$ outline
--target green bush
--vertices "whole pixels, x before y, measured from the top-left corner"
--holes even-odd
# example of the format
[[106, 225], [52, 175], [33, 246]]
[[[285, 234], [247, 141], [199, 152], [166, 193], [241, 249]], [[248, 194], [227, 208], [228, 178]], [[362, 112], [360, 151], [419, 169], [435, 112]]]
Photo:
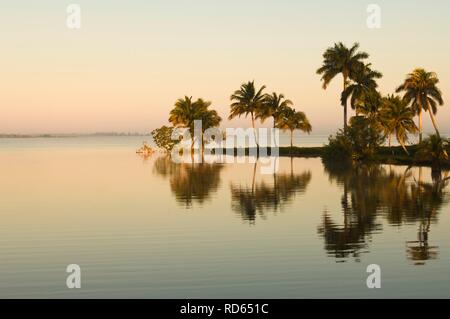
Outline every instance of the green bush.
[[173, 140], [172, 138], [172, 134], [174, 130], [174, 127], [161, 126], [163, 127], [156, 129], [151, 132], [153, 139], [156, 145], [167, 152], [170, 152], [176, 144], [180, 142], [180, 140]]
[[330, 136], [329, 140], [329, 144], [324, 148], [324, 160], [358, 161], [369, 160], [373, 159], [376, 154], [378, 148], [383, 143], [384, 139], [380, 125], [376, 120], [359, 116], [355, 116], [350, 119], [350, 124], [345, 132], [341, 130], [334, 136]]
[[432, 166], [437, 168], [441, 166], [445, 162], [449, 160], [448, 152], [450, 145], [450, 141], [447, 139], [434, 134], [423, 140], [418, 146], [418, 150], [416, 154], [415, 153], [415, 158], [419, 160], [431, 162]]
[[336, 160], [345, 161], [350, 161], [352, 157], [352, 148], [350, 140], [346, 134], [341, 130], [334, 136], [330, 136], [328, 145], [325, 146], [323, 152], [323, 159], [326, 161], [332, 161]]

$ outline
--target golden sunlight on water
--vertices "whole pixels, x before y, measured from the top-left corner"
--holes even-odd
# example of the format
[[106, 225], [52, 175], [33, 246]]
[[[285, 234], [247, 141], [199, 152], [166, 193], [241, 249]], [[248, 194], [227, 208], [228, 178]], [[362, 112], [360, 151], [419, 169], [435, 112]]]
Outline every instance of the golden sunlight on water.
[[[144, 159], [133, 152], [134, 145], [109, 145], [101, 147], [81, 143], [70, 147], [0, 147], [0, 209], [2, 220], [0, 227], [0, 297], [62, 297], [66, 298], [99, 297], [169, 297], [176, 298], [211, 297], [378, 297], [450, 296], [450, 280], [446, 271], [450, 265], [449, 206], [444, 171], [439, 185], [432, 182], [430, 169], [382, 166], [345, 169], [324, 166], [319, 159], [279, 158], [280, 171], [275, 174], [261, 175], [261, 163], [229, 164], [176, 164], [164, 157], [156, 155]], [[385, 288], [375, 291], [365, 288], [366, 266], [371, 263], [381, 264]], [[82, 270], [82, 289], [70, 290], [65, 286], [66, 265], [79, 264]]]

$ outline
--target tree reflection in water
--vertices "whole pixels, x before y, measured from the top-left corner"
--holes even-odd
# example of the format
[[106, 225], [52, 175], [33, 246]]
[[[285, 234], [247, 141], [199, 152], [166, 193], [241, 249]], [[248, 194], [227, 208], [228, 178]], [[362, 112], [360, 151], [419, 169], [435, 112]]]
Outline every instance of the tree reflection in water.
[[223, 167], [221, 164], [201, 163], [174, 163], [169, 156], [161, 156], [156, 159], [153, 168], [154, 172], [169, 179], [171, 189], [174, 194], [177, 201], [178, 202], [188, 208], [192, 206], [194, 202], [201, 204], [210, 198], [211, 194], [217, 191], [220, 181], [220, 173]]
[[448, 172], [445, 172], [443, 178], [442, 172], [433, 170], [432, 173], [432, 183], [425, 183], [420, 180], [417, 183], [414, 188], [414, 194], [418, 199], [416, 203], [416, 211], [420, 213], [417, 217], [419, 221], [419, 228], [416, 241], [407, 241], [406, 244], [407, 257], [416, 265], [424, 265], [426, 260], [438, 259], [438, 246], [429, 245], [428, 241], [431, 228], [431, 224], [437, 222], [437, 214], [441, 206], [448, 201], [447, 193], [443, 192], [449, 181]]
[[274, 173], [271, 182], [267, 181], [256, 181], [256, 169], [259, 162], [255, 162], [253, 170], [252, 186], [243, 186], [239, 184], [231, 183], [232, 205], [232, 209], [240, 215], [242, 219], [254, 224], [258, 215], [265, 220], [267, 211], [276, 212], [282, 210], [284, 205], [290, 202], [296, 195], [304, 193], [310, 181], [312, 176], [310, 171], [306, 171], [300, 174], [294, 173], [293, 166], [293, 161], [291, 157], [290, 173]]
[[328, 254], [335, 257], [339, 263], [351, 257], [358, 261], [361, 253], [368, 251], [368, 244], [371, 240], [371, 235], [381, 230], [381, 225], [376, 219], [383, 216], [390, 225], [419, 224], [418, 240], [406, 242], [407, 258], [417, 264], [422, 264], [427, 260], [438, 258], [437, 246], [429, 246], [428, 241], [431, 224], [437, 222], [437, 215], [442, 205], [447, 202], [448, 196], [444, 190], [449, 180], [446, 172], [443, 178], [441, 173], [433, 172], [433, 178], [431, 183], [423, 182], [421, 176], [421, 168], [418, 181], [412, 175], [410, 167], [401, 173], [394, 172], [391, 167], [376, 165], [343, 165], [339, 166], [328, 163], [324, 163], [329, 179], [338, 183], [343, 189], [341, 203], [344, 223], [340, 225], [331, 218], [329, 213], [325, 211], [322, 224], [318, 227], [318, 233], [325, 239], [325, 248]]

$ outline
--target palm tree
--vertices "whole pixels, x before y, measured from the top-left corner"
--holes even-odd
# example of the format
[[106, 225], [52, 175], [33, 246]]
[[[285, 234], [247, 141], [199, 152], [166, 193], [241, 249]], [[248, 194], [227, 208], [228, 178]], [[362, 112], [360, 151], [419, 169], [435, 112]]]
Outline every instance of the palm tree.
[[407, 103], [398, 96], [391, 95], [383, 99], [382, 106], [380, 113], [380, 118], [384, 129], [388, 136], [389, 142], [389, 148], [391, 145], [391, 136], [395, 133], [396, 138], [399, 143], [407, 154], [409, 154], [404, 144], [408, 141], [408, 133], [417, 133], [418, 129], [414, 122], [414, 113]]
[[376, 121], [379, 114], [379, 111], [382, 104], [382, 97], [380, 93], [374, 89], [373, 90], [367, 91], [362, 99], [358, 103], [356, 107], [357, 112], [363, 115], [372, 121]]
[[266, 87], [262, 86], [259, 90], [256, 90], [254, 83], [254, 81], [249, 81], [249, 82], [242, 84], [239, 90], [237, 90], [231, 95], [230, 100], [235, 102], [231, 103], [231, 108], [229, 118], [230, 120], [238, 116], [245, 115], [246, 118], [250, 114], [251, 116], [252, 126], [255, 133], [255, 141], [257, 146], [259, 146], [256, 136], [255, 123], [255, 114], [259, 111], [263, 104], [265, 99], [265, 96], [263, 92]]
[[294, 130], [298, 129], [309, 134], [312, 130], [312, 127], [304, 112], [297, 111], [297, 112], [293, 109], [289, 107], [283, 109], [283, 111], [277, 119], [276, 127], [281, 129], [290, 131], [290, 146], [292, 152], [293, 144], [293, 136]]
[[364, 99], [374, 91], [375, 91], [378, 86], [375, 80], [382, 77], [382, 74], [379, 72], [371, 69], [371, 64], [365, 64], [361, 63], [356, 69], [353, 80], [341, 94], [341, 102], [342, 106], [346, 107], [349, 97], [350, 99], [350, 105], [356, 112], [358, 115], [358, 105], [364, 104]]
[[[348, 84], [348, 80], [354, 78], [356, 71], [364, 59], [366, 59], [370, 56], [364, 52], [357, 52], [360, 44], [356, 43], [349, 49], [341, 42], [334, 44], [334, 47], [329, 47], [323, 55], [323, 65], [317, 70], [317, 74], [322, 75], [323, 89], [326, 89], [329, 84], [334, 77], [339, 74], [342, 74], [343, 78], [343, 91], [345, 91]], [[347, 127], [347, 106], [344, 104], [344, 131]]]
[[202, 126], [202, 155], [204, 151], [204, 134], [207, 129], [219, 126], [222, 119], [218, 114], [216, 110], [209, 110], [208, 107], [211, 103], [209, 102], [205, 102], [204, 100], [200, 99], [196, 102], [204, 105], [205, 111], [201, 114]]
[[397, 92], [405, 91], [403, 99], [409, 104], [410, 102], [414, 112], [419, 115], [419, 141], [422, 142], [422, 111], [428, 111], [437, 135], [439, 138], [440, 136], [437, 123], [434, 116], [437, 111], [437, 105], [443, 105], [443, 101], [442, 94], [439, 88], [435, 85], [440, 82], [435, 72], [426, 72], [423, 68], [418, 68], [408, 75], [403, 84], [398, 87], [396, 91]]
[[199, 105], [192, 101], [192, 97], [186, 96], [177, 100], [173, 108], [170, 112], [169, 118], [169, 122], [173, 124], [174, 127], [187, 128], [191, 137], [191, 151], [193, 150], [194, 144], [194, 121], [200, 118], [201, 115], [204, 110], [200, 109]]
[[275, 128], [276, 121], [278, 117], [282, 112], [282, 110], [293, 105], [292, 101], [288, 99], [285, 99], [284, 95], [273, 92], [272, 95], [266, 94], [264, 102], [261, 107], [257, 112], [255, 118], [260, 119], [263, 123], [267, 118], [272, 117], [273, 119], [273, 127]]
[[422, 160], [426, 160], [431, 161], [433, 168], [440, 168], [440, 164], [445, 161], [447, 161], [449, 157], [447, 151], [450, 145], [449, 139], [442, 138], [436, 134], [437, 135], [431, 135], [419, 144], [419, 148], [416, 154], [416, 157]]
[[191, 97], [186, 96], [177, 100], [174, 107], [170, 112], [169, 120], [175, 127], [186, 128], [188, 129], [191, 137], [191, 152], [193, 151], [195, 139], [194, 132], [194, 120], [202, 120], [202, 134], [207, 129], [211, 127], [217, 127], [220, 123], [221, 119], [215, 110], [209, 110], [211, 103], [200, 98], [193, 102]]

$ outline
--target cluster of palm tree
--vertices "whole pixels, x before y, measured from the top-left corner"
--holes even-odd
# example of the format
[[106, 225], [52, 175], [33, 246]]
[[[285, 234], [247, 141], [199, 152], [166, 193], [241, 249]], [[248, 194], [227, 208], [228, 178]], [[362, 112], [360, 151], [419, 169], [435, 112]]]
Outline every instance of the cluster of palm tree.
[[437, 113], [437, 105], [443, 105], [443, 101], [442, 94], [439, 88], [436, 85], [440, 82], [435, 72], [428, 72], [421, 68], [417, 68], [407, 76], [403, 84], [396, 89], [397, 93], [404, 91], [404, 100], [407, 104], [411, 104], [414, 113], [418, 115], [419, 119], [419, 140], [422, 141], [422, 112], [425, 111], [429, 113], [433, 125], [437, 136], [440, 137], [438, 126], [434, 115]]
[[388, 138], [388, 145], [391, 146], [391, 138], [393, 134], [395, 135], [397, 140], [404, 150], [408, 154], [405, 144], [408, 140], [408, 133], [415, 134], [418, 130], [416, 125], [413, 120], [414, 114], [413, 110], [408, 105], [405, 101], [398, 96], [393, 95], [389, 95], [382, 100], [382, 107], [380, 113], [381, 126], [385, 134]]
[[[291, 100], [286, 99], [284, 95], [273, 92], [272, 94], [265, 94], [263, 90], [267, 89], [264, 85], [258, 89], [256, 89], [254, 81], [250, 81], [241, 85], [240, 89], [235, 91], [230, 98], [232, 102], [229, 118], [230, 120], [237, 117], [250, 115], [253, 129], [255, 131], [255, 125], [255, 120], [259, 119], [262, 123], [269, 118], [273, 118], [273, 127], [278, 128], [284, 131], [289, 130], [291, 135], [290, 144], [292, 150], [293, 144], [293, 134], [296, 129], [309, 134], [312, 130], [312, 127], [304, 112], [296, 111]], [[258, 147], [257, 137], [255, 132], [255, 142]]]
[[[347, 112], [348, 104], [356, 112], [356, 116], [364, 117], [378, 126], [391, 146], [391, 137], [395, 136], [398, 142], [408, 154], [406, 146], [409, 134], [419, 133], [419, 142], [422, 142], [422, 112], [428, 112], [436, 132], [437, 138], [441, 139], [435, 116], [438, 105], [443, 105], [442, 93], [437, 86], [439, 79], [435, 73], [418, 68], [409, 74], [401, 85], [396, 89], [396, 93], [404, 92], [402, 97], [395, 95], [382, 96], [378, 89], [377, 80], [383, 77], [381, 73], [373, 69], [371, 63], [367, 63], [370, 54], [360, 51], [358, 42], [349, 48], [340, 42], [325, 50], [323, 57], [323, 64], [316, 72], [322, 76], [323, 88], [326, 89], [330, 83], [337, 75], [341, 74], [343, 79], [343, 89], [340, 100], [344, 113], [344, 134], [347, 130]], [[242, 84], [230, 97], [231, 102], [229, 119], [244, 116], [250, 116], [256, 144], [259, 147], [255, 124], [258, 119], [263, 123], [267, 118], [272, 118], [274, 128], [291, 131], [291, 149], [293, 145], [293, 135], [295, 130], [310, 133], [312, 129], [311, 125], [305, 113], [294, 110], [292, 101], [277, 93], [268, 94], [264, 93], [265, 87], [256, 88], [253, 80]], [[202, 133], [210, 128], [219, 126], [222, 119], [215, 110], [210, 110], [211, 102], [200, 99], [193, 101], [191, 97], [185, 97], [177, 100], [174, 107], [170, 113], [169, 121], [176, 127], [188, 128], [192, 138], [191, 150], [195, 144], [194, 130], [194, 120], [202, 120]], [[418, 127], [413, 121], [418, 116]]]
[[[304, 132], [310, 133], [312, 128], [310, 123], [304, 112], [294, 110], [292, 101], [285, 98], [283, 94], [271, 93], [273, 94], [267, 94], [263, 92], [267, 87], [263, 86], [257, 90], [255, 87], [254, 80], [241, 85], [240, 89], [235, 91], [231, 96], [232, 101], [229, 118], [230, 120], [236, 117], [251, 115], [252, 127], [255, 133], [255, 143], [259, 146], [256, 134], [255, 121], [259, 120], [262, 122], [269, 118], [273, 118], [273, 127], [291, 131], [291, 149], [293, 146], [293, 134], [295, 130], [300, 130]], [[177, 100], [173, 108], [170, 112], [169, 121], [175, 127], [188, 129], [191, 137], [191, 152], [195, 145], [194, 126], [196, 120], [202, 120], [202, 150], [204, 142], [203, 134], [207, 129], [219, 126], [222, 119], [215, 110], [210, 109], [211, 102], [205, 100], [200, 98], [194, 101], [191, 97], [186, 96]]]
[[170, 112], [169, 121], [174, 127], [185, 128], [189, 131], [191, 138], [191, 151], [193, 150], [195, 142], [194, 130], [195, 120], [202, 120], [202, 137], [201, 142], [204, 143], [203, 134], [207, 129], [219, 126], [222, 119], [218, 114], [217, 111], [209, 109], [212, 103], [210, 101], [206, 101], [200, 98], [195, 101], [191, 97], [186, 96], [177, 100], [174, 107]]
[[[368, 53], [358, 51], [360, 45], [356, 43], [350, 48], [348, 48], [340, 42], [327, 49], [323, 55], [323, 64], [317, 71], [323, 83], [323, 88], [326, 89], [330, 83], [337, 75], [342, 74], [343, 80], [343, 89], [340, 100], [344, 110], [344, 133], [347, 129], [347, 108], [348, 102], [358, 117], [361, 115], [377, 121], [390, 143], [392, 134], [407, 153], [405, 144], [408, 140], [408, 134], [414, 134], [419, 133], [419, 142], [422, 142], [422, 111], [428, 112], [436, 132], [437, 137], [440, 138], [438, 127], [435, 117], [438, 105], [443, 105], [442, 93], [437, 86], [439, 81], [436, 73], [427, 71], [421, 68], [417, 68], [407, 76], [403, 83], [396, 89], [396, 93], [404, 92], [403, 97], [392, 95], [384, 97], [377, 90], [378, 86], [376, 81], [382, 77], [381, 73], [372, 69], [372, 65], [365, 62], [369, 57]], [[413, 120], [418, 115], [418, 128]]]

